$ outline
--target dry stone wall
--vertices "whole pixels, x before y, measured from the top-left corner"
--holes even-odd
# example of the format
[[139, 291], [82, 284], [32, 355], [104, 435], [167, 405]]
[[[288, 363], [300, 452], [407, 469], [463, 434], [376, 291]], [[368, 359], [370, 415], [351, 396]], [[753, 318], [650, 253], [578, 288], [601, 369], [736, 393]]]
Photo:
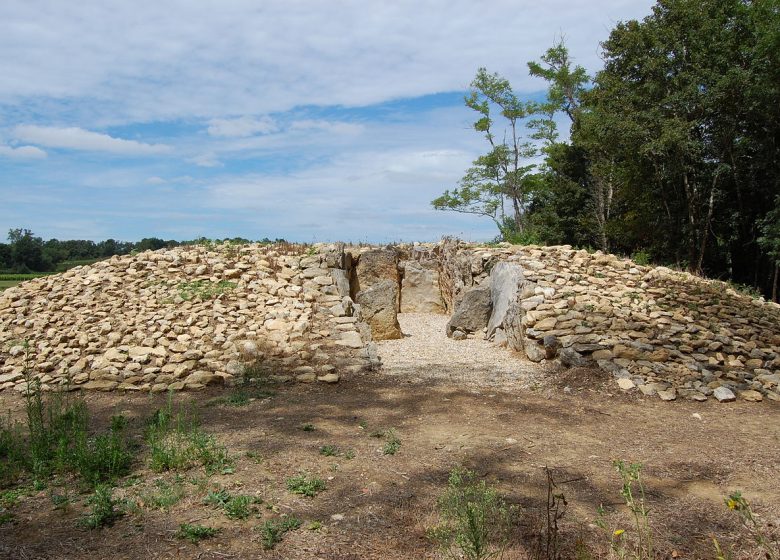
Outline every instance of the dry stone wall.
[[[566, 365], [595, 365], [613, 374], [619, 387], [670, 400], [681, 398], [704, 401], [711, 396], [719, 400], [780, 400], [780, 306], [741, 294], [722, 282], [706, 280], [664, 267], [645, 267], [612, 255], [575, 250], [570, 247], [478, 247], [448, 240], [441, 247], [443, 297], [458, 314], [460, 302], [469, 302], [471, 290], [490, 288], [493, 298], [490, 317], [478, 332], [465, 333], [469, 336], [487, 336], [525, 354], [533, 361], [556, 358]], [[506, 293], [513, 293], [507, 304]]]
[[0, 294], [0, 389], [25, 390], [28, 373], [48, 389], [75, 387], [101, 390], [164, 391], [231, 383], [243, 374], [245, 364], [258, 364], [265, 373], [286, 380], [336, 382], [342, 374], [374, 366], [377, 360], [369, 329], [361, 322], [349, 294], [350, 255], [340, 246], [319, 246], [314, 254], [300, 254], [302, 249], [291, 246], [273, 247], [249, 245], [205, 247], [193, 246], [120, 257], [23, 283]]

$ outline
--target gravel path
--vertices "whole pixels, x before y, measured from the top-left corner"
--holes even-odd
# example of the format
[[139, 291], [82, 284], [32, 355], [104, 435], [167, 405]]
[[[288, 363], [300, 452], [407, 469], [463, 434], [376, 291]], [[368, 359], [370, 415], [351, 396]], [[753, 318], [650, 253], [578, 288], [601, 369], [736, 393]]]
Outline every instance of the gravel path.
[[401, 330], [406, 335], [403, 339], [378, 342], [379, 354], [382, 360], [381, 372], [386, 375], [403, 376], [419, 381], [435, 379], [463, 385], [528, 387], [541, 380], [548, 368], [531, 362], [514, 352], [496, 346], [485, 340], [470, 339], [455, 341], [446, 336], [445, 327], [450, 316], [434, 314], [407, 314], [398, 314]]

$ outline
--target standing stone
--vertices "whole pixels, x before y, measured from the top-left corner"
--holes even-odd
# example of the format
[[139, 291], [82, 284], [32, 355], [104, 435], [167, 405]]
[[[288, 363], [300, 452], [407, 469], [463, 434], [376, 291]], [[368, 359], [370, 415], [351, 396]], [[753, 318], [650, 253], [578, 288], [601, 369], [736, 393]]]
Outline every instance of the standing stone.
[[381, 249], [373, 249], [365, 252], [360, 255], [355, 269], [355, 285], [351, 287], [354, 294], [367, 289], [383, 281], [392, 281], [397, 287], [400, 282], [398, 267], [398, 254], [396, 249], [390, 248], [383, 248]]
[[405, 313], [444, 313], [444, 305], [439, 284], [439, 273], [435, 262], [425, 264], [412, 260], [403, 262], [404, 273], [401, 288], [401, 301], [400, 312]]
[[487, 327], [487, 338], [492, 337], [496, 329], [503, 326], [510, 304], [516, 300], [519, 291], [525, 280], [522, 268], [517, 264], [503, 261], [496, 264], [491, 271], [490, 280], [490, 286], [492, 306], [492, 312]]
[[476, 332], [481, 330], [486, 327], [489, 319], [492, 307], [490, 296], [490, 286], [476, 286], [467, 292], [456, 308], [454, 313], [446, 327], [446, 335], [450, 337], [455, 330], [460, 330], [464, 332]]
[[403, 336], [397, 319], [396, 304], [398, 297], [398, 285], [390, 280], [384, 280], [374, 285], [360, 291], [357, 295], [357, 302], [360, 306], [360, 312], [363, 319], [370, 327], [373, 340], [399, 339]]
[[337, 290], [338, 295], [342, 297], [350, 296], [350, 285], [348, 277], [346, 271], [341, 269], [331, 269], [330, 273]]

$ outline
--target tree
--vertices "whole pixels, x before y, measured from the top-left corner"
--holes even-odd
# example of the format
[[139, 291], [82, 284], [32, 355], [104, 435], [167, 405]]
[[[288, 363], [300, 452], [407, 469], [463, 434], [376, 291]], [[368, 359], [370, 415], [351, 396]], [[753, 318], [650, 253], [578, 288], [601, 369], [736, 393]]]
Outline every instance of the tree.
[[756, 227], [778, 190], [778, 56], [780, 20], [777, 0], [660, 0], [643, 21], [620, 22], [602, 46], [605, 65], [595, 78], [595, 87], [584, 96], [581, 142], [591, 155], [596, 148], [613, 162], [626, 182], [628, 207], [621, 218], [636, 231], [654, 231], [658, 252], [676, 261], [685, 261], [692, 272], [742, 269], [758, 272], [761, 258]]
[[774, 266], [771, 297], [773, 301], [778, 302], [778, 286], [780, 271], [780, 194], [775, 200], [775, 208], [762, 220], [761, 227], [761, 237], [759, 237], [758, 242], [763, 249], [768, 255]]
[[[536, 165], [528, 161], [539, 153], [533, 134], [527, 138], [523, 136], [523, 129], [534, 128], [537, 136], [550, 135], [548, 121], [543, 119], [529, 120], [541, 111], [537, 104], [521, 101], [513, 91], [509, 82], [495, 73], [491, 74], [484, 68], [480, 68], [465, 99], [466, 106], [480, 114], [473, 126], [474, 130], [484, 135], [490, 147], [488, 153], [477, 158], [460, 181], [457, 189], [449, 190], [431, 202], [435, 209], [480, 215], [491, 218], [505, 239], [526, 232], [526, 213], [536, 181], [532, 173]], [[495, 113], [503, 119], [505, 129], [500, 133], [496, 133]]]
[[51, 263], [44, 259], [43, 250], [43, 240], [39, 237], [35, 237], [29, 229], [10, 229], [8, 235], [8, 240], [11, 246], [12, 261], [15, 269], [20, 272], [33, 271], [47, 271], [50, 267]]

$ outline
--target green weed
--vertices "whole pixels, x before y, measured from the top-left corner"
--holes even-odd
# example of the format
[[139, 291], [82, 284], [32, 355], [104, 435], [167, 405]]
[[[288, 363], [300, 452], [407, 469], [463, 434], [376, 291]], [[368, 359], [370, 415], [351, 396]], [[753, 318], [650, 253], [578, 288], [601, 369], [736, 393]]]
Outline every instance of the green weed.
[[111, 486], [104, 484], [99, 484], [95, 487], [94, 494], [87, 500], [90, 507], [90, 511], [88, 515], [80, 520], [80, 525], [90, 529], [94, 529], [106, 526], [111, 526], [116, 520], [124, 515], [123, 511], [116, 506], [121, 503], [113, 498], [113, 490]]
[[220, 473], [225, 474], [233, 472], [233, 462], [224, 446], [219, 445], [213, 436], [204, 432], [200, 429], [196, 418], [180, 409], [174, 413], [170, 398], [165, 407], [157, 410], [147, 424], [146, 440], [150, 448], [150, 466], [155, 472], [187, 470], [198, 464], [202, 465], [208, 474]]
[[284, 534], [288, 531], [298, 529], [301, 525], [301, 521], [297, 518], [293, 516], [272, 520], [267, 520], [260, 526], [262, 545], [264, 549], [268, 550], [272, 549], [281, 541]]
[[325, 445], [320, 447], [319, 451], [320, 455], [327, 456], [327, 457], [338, 456], [340, 452], [338, 447], [334, 445]]
[[231, 519], [246, 519], [251, 513], [252, 509], [252, 505], [258, 503], [259, 500], [247, 495], [232, 495], [226, 490], [222, 489], [209, 492], [203, 502], [222, 509], [226, 516]]
[[473, 560], [482, 560], [501, 556], [508, 542], [514, 509], [509, 506], [496, 490], [488, 486], [485, 481], [477, 481], [475, 472], [456, 468], [450, 474], [447, 491], [437, 500], [441, 523], [427, 532], [430, 539], [438, 543], [449, 557]]
[[148, 508], [166, 511], [181, 500], [185, 494], [183, 486], [180, 482], [170, 483], [164, 480], [156, 480], [154, 483], [154, 488], [148, 491], [141, 493], [140, 497], [141, 505]]
[[384, 455], [395, 455], [399, 451], [401, 446], [401, 442], [396, 433], [394, 429], [389, 429], [385, 434], [386, 442], [382, 450]]
[[220, 531], [220, 529], [208, 527], [200, 525], [188, 524], [185, 523], [180, 525], [179, 529], [176, 534], [177, 538], [187, 540], [193, 543], [198, 543], [199, 541], [215, 537]]
[[320, 492], [326, 490], [326, 484], [322, 479], [315, 477], [309, 477], [303, 474], [286, 479], [286, 485], [288, 490], [293, 493], [309, 497], [314, 497]]

